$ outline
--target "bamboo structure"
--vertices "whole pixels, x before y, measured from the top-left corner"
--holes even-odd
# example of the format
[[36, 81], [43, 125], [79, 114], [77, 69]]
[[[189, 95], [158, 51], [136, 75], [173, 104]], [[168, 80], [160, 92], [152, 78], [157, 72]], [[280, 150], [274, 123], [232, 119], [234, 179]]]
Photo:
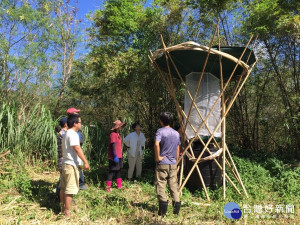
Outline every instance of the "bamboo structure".
[[[201, 173], [198, 164], [208, 160], [213, 160], [222, 173], [223, 200], [226, 198], [226, 184], [227, 180], [231, 184], [238, 194], [243, 195], [239, 189], [238, 184], [247, 198], [249, 197], [226, 143], [226, 117], [233, 104], [245, 83], [256, 63], [256, 60], [253, 51], [248, 48], [252, 41], [252, 50], [257, 38], [253, 41], [253, 36], [251, 36], [246, 46], [242, 49], [241, 54], [237, 57], [223, 51], [220, 42], [219, 28], [217, 24], [211, 41], [209, 47], [193, 42], [189, 42], [167, 47], [161, 35], [161, 40], [163, 48], [156, 51], [154, 53], [150, 52], [149, 58], [174, 102], [178, 118], [183, 131], [185, 147], [177, 163], [179, 176], [179, 191], [181, 192], [190, 178], [194, 170], [196, 170], [201, 184], [206, 196], [207, 200], [210, 201], [209, 195]], [[204, 117], [195, 102], [195, 100], [208, 65], [211, 61], [211, 58], [218, 59], [218, 66], [220, 82], [220, 92], [215, 102], [206, 116]], [[198, 62], [200, 66], [195, 72], [191, 69], [188, 71], [201, 73], [198, 80], [196, 89], [194, 95], [189, 91], [186, 83], [180, 71], [185, 71], [189, 69], [175, 57], [175, 53], [181, 53], [186, 51], [190, 51], [207, 55]], [[191, 102], [188, 112], [184, 111], [179, 101], [176, 96], [177, 90], [175, 80], [183, 86], [188, 97]], [[214, 129], [210, 129], [208, 125], [208, 120], [218, 103], [221, 105], [221, 117]], [[195, 158], [192, 146], [195, 141], [201, 142], [204, 150]], [[184, 157], [188, 157], [193, 166], [185, 177], [183, 175], [184, 165], [183, 161]], [[201, 123], [200, 127], [194, 126], [191, 120], [191, 113], [193, 109], [200, 118]], [[200, 134], [201, 129], [205, 129], [209, 132], [208, 140], [205, 142]], [[194, 131], [194, 137], [190, 138], [186, 135], [186, 130], [188, 126]], [[209, 148], [209, 144], [213, 144], [219, 151], [212, 153]], [[227, 62], [232, 64], [231, 72], [224, 71]], [[217, 141], [215, 134], [221, 128], [221, 141]], [[230, 82], [234, 82], [232, 92], [228, 94], [228, 87]], [[215, 41], [215, 36], [217, 38], [218, 47], [212, 46]], [[231, 172], [236, 182], [228, 176], [228, 172]], [[208, 152], [209, 156], [203, 157], [204, 152]], [[216, 159], [220, 157], [223, 159], [221, 163]], [[237, 77], [238, 70], [240, 73]], [[250, 57], [252, 61], [249, 63]], [[197, 60], [194, 64], [198, 64]], [[227, 93], [225, 97], [225, 90]]]

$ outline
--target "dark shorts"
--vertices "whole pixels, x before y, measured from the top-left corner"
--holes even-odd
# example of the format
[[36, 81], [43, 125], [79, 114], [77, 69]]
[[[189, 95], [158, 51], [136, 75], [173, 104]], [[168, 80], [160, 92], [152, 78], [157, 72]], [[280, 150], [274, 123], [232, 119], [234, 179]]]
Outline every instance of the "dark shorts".
[[119, 158], [119, 162], [117, 163], [116, 164], [113, 160], [109, 160], [109, 165], [108, 169], [111, 170], [121, 170], [123, 167], [123, 158]]

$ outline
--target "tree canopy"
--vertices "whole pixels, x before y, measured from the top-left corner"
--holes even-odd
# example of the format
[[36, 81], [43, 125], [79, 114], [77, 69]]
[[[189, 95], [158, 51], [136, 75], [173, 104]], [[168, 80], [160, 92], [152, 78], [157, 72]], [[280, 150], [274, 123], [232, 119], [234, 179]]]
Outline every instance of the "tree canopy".
[[[148, 53], [162, 47], [160, 34], [168, 46], [191, 40], [208, 46], [217, 22], [219, 21], [221, 45], [244, 46], [251, 34], [258, 34], [257, 44], [254, 50], [259, 59], [256, 69], [238, 98], [228, 118], [228, 137], [231, 144], [256, 151], [269, 152], [277, 152], [300, 158], [299, 139], [300, 119], [300, 69], [299, 48], [300, 19], [299, 15], [300, 3], [296, 0], [246, 0], [207, 1], [201, 0], [183, 1], [154, 0], [150, 2], [142, 0], [106, 0], [102, 6], [87, 17], [90, 21], [89, 26], [81, 25], [77, 15], [77, 6], [75, 1], [47, 0], [32, 1], [4, 0], [0, 2], [0, 54], [0, 68], [2, 101], [16, 104], [25, 111], [39, 102], [52, 111], [55, 118], [64, 114], [67, 107], [72, 106], [80, 108], [87, 125], [100, 124], [107, 133], [112, 121], [119, 118], [129, 123], [140, 121], [152, 145], [153, 135], [158, 126], [158, 116], [161, 111], [175, 112], [175, 106], [149, 61]], [[181, 90], [178, 100], [183, 101], [184, 88], [177, 86]], [[79, 49], [83, 44], [87, 49], [83, 52]]]

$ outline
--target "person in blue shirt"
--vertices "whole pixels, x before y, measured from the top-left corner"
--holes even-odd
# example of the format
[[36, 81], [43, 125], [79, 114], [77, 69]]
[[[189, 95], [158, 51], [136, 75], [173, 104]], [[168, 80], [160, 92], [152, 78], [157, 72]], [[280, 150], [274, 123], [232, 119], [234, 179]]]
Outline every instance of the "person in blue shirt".
[[178, 132], [171, 127], [173, 120], [173, 115], [168, 112], [162, 112], [160, 115], [160, 123], [162, 128], [158, 129], [156, 133], [155, 142], [155, 157], [156, 161], [155, 180], [157, 196], [159, 203], [159, 208], [158, 215], [165, 216], [168, 206], [168, 202], [167, 197], [165, 191], [167, 182], [173, 202], [173, 213], [178, 216], [181, 204], [179, 196], [178, 188], [177, 173], [177, 163], [179, 155], [180, 141], [180, 136]]

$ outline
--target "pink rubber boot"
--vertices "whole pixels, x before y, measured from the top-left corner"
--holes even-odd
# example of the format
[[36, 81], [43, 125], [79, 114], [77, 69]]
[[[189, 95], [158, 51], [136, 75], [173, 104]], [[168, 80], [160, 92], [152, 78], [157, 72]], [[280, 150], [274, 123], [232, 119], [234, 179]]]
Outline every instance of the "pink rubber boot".
[[107, 192], [110, 192], [111, 191], [112, 181], [106, 181], [106, 186]]
[[117, 188], [117, 189], [121, 189], [122, 187], [122, 178], [118, 178], [117, 180], [116, 178]]

